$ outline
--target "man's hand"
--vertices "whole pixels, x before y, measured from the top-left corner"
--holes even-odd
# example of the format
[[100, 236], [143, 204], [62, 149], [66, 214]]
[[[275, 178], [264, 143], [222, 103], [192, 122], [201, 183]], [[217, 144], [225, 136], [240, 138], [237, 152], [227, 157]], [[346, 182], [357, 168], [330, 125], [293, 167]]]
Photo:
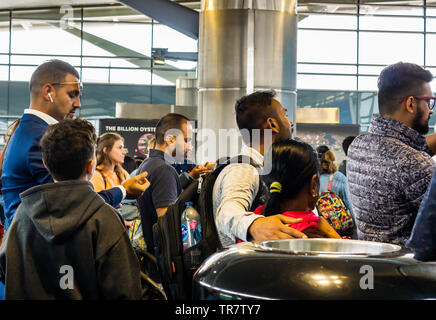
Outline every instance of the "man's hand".
[[248, 230], [254, 240], [258, 241], [262, 241], [279, 239], [308, 238], [305, 234], [295, 229], [289, 227], [286, 225], [293, 223], [297, 223], [302, 221], [302, 219], [296, 219], [279, 214], [271, 216], [259, 218], [254, 221], [251, 225]]
[[213, 171], [201, 165], [196, 165], [189, 173], [189, 174], [193, 179], [197, 179], [201, 176], [200, 175]]
[[126, 190], [127, 194], [127, 199], [135, 199], [139, 197], [150, 185], [149, 181], [145, 177], [149, 174], [146, 172], [144, 172], [136, 176], [130, 178], [123, 183], [123, 185]]

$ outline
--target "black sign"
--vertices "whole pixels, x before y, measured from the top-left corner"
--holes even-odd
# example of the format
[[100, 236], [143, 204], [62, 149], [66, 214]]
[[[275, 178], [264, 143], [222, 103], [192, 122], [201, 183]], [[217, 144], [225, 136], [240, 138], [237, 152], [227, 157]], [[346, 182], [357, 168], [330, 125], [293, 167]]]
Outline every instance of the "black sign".
[[160, 119], [143, 119], [112, 118], [110, 119], [100, 119], [99, 127], [100, 129], [100, 135], [106, 132], [116, 132], [124, 138], [124, 145], [126, 149], [126, 153], [130, 156], [136, 158], [136, 157], [145, 158], [148, 156], [149, 146], [154, 143], [155, 132], [155, 128], [159, 120]]

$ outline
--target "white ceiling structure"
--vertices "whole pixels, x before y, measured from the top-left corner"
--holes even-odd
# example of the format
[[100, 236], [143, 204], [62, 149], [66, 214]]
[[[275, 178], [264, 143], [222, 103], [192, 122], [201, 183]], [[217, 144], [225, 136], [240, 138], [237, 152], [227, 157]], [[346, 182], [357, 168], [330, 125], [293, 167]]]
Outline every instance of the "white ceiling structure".
[[[77, 6], [107, 5], [120, 4], [118, 1], [104, 0], [2, 0], [0, 3], [0, 10], [9, 9], [17, 9], [49, 7], [60, 7], [64, 5]], [[194, 9], [199, 9], [201, 1], [182, 0], [174, 1], [181, 4]]]

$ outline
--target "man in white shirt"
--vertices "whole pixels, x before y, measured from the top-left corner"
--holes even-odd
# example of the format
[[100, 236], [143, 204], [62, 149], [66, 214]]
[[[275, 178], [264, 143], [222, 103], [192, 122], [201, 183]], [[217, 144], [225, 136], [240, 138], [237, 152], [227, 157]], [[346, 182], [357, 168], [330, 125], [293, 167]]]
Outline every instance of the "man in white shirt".
[[[268, 217], [254, 214], [253, 207], [259, 188], [259, 173], [255, 167], [246, 163], [233, 163], [224, 168], [217, 178], [213, 191], [213, 204], [215, 220], [221, 244], [225, 247], [235, 243], [239, 239], [245, 241], [255, 240], [260, 241], [276, 239], [299, 238], [307, 238], [304, 234], [287, 226], [287, 224], [298, 222], [300, 219], [289, 218], [280, 214]], [[276, 92], [270, 91], [259, 91], [243, 97], [237, 101], [235, 106], [236, 120], [240, 131], [249, 132], [248, 136], [242, 134], [245, 144], [240, 154], [249, 156], [259, 167], [263, 167], [263, 156], [270, 146], [271, 142], [264, 138], [266, 130], [270, 130], [272, 137], [272, 143], [277, 140], [291, 138], [293, 125], [287, 117], [285, 108], [274, 97]], [[260, 130], [260, 137], [259, 142], [252, 138], [255, 130]]]

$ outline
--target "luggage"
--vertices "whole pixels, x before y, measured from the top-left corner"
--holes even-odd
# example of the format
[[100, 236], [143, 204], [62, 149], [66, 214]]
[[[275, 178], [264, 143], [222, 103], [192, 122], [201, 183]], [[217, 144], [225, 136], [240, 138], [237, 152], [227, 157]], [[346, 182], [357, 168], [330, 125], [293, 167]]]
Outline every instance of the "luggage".
[[[157, 222], [153, 227], [153, 236], [158, 267], [162, 282], [163, 287], [169, 300], [180, 299], [187, 300], [192, 299], [192, 282], [194, 273], [205, 259], [223, 248], [220, 242], [214, 219], [212, 195], [215, 182], [218, 176], [227, 165], [233, 163], [249, 163], [254, 166], [257, 166], [251, 158], [243, 156], [239, 156], [231, 159], [227, 159], [224, 163], [218, 161], [218, 167], [212, 172], [204, 175], [197, 180], [190, 183], [183, 191], [173, 205], [169, 206], [165, 215], [159, 217]], [[201, 224], [202, 238], [198, 243], [184, 251], [183, 249], [181, 225], [181, 216], [186, 207], [186, 202], [192, 202], [194, 207], [200, 215]], [[192, 250], [200, 251], [200, 259], [193, 261], [190, 259]], [[263, 188], [259, 188], [259, 191], [254, 202], [256, 205], [260, 198]]]
[[331, 175], [329, 180], [328, 191], [322, 192], [320, 196], [317, 201], [316, 206], [318, 213], [324, 217], [340, 236], [345, 237], [351, 237], [353, 230], [353, 225], [354, 225], [352, 217], [349, 211], [346, 207], [341, 199], [335, 192], [331, 190], [333, 175]]

